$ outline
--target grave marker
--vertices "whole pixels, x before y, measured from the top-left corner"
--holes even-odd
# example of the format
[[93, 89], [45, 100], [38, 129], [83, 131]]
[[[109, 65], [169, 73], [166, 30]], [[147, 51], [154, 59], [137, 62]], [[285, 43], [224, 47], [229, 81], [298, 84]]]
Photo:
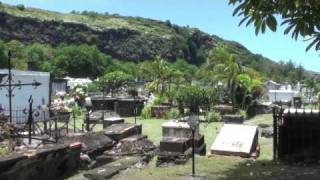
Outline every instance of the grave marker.
[[251, 153], [255, 151], [258, 143], [258, 127], [256, 126], [241, 125], [231, 124], [225, 124], [222, 128], [220, 132], [214, 142], [211, 148], [211, 153], [213, 154], [228, 155], [232, 155], [249, 157]]

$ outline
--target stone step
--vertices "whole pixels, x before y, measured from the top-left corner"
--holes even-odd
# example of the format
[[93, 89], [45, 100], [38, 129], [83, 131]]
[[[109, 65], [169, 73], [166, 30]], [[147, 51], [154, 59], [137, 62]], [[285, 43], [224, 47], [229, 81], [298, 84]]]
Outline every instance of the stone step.
[[96, 168], [84, 173], [84, 177], [88, 178], [90, 180], [96, 180], [107, 179], [112, 177], [117, 174], [121, 171], [129, 168], [133, 166], [138, 163], [143, 161], [143, 157], [137, 157], [131, 156], [129, 157], [124, 157], [111, 163], [105, 165], [100, 167]]

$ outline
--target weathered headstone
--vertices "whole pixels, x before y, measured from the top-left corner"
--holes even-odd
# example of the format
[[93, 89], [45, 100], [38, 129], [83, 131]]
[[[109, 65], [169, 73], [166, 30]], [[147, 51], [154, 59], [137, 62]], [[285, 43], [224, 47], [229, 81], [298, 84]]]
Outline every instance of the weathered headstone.
[[251, 153], [255, 151], [258, 143], [258, 127], [256, 126], [243, 125], [229, 124], [225, 124], [222, 128], [220, 132], [214, 142], [211, 148], [211, 153], [214, 154], [227, 155], [231, 155], [249, 157]]

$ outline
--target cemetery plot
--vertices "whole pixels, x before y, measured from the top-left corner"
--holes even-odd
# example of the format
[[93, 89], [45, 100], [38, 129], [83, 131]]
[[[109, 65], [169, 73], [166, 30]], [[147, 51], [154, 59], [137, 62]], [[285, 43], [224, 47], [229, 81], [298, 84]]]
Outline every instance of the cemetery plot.
[[[191, 129], [188, 123], [184, 122], [170, 121], [163, 124], [162, 127], [163, 137], [160, 143], [160, 151], [158, 157], [157, 165], [160, 165], [165, 162], [174, 162], [177, 164], [185, 163], [191, 155], [192, 138], [191, 133]], [[206, 146], [204, 142], [204, 136], [199, 133], [199, 125], [195, 129], [195, 137], [194, 141], [195, 147], [195, 152], [199, 154], [204, 155], [206, 151]]]
[[[136, 115], [139, 115], [143, 109], [145, 100], [144, 99], [140, 99], [117, 97], [92, 97], [91, 102], [92, 100], [92, 109], [93, 111], [102, 110], [108, 110], [113, 111], [118, 114], [122, 117], [128, 117]], [[136, 110], [136, 114], [135, 113], [135, 108]]]
[[142, 128], [142, 126], [141, 125], [137, 125], [128, 123], [123, 123], [119, 124], [114, 124], [110, 126], [105, 129], [104, 130], [104, 134], [112, 139], [116, 141], [118, 141], [122, 139], [133, 135], [140, 134], [141, 134]]

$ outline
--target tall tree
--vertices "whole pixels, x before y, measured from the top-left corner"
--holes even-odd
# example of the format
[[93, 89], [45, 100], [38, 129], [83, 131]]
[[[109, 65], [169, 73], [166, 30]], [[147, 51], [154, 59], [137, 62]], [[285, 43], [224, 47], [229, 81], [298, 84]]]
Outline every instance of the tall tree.
[[0, 43], [0, 68], [7, 68], [8, 64], [7, 65], [7, 60], [6, 49], [3, 42], [1, 40]]
[[239, 83], [240, 87], [242, 87], [244, 90], [245, 91], [242, 99], [241, 105], [243, 109], [246, 109], [247, 107], [246, 101], [247, 99], [252, 97], [252, 94], [255, 89], [262, 88], [263, 84], [260, 80], [250, 77], [250, 75], [245, 73], [243, 74], [238, 75], [236, 79]]
[[230, 54], [224, 47], [216, 47], [212, 52], [212, 56], [209, 56], [208, 62], [206, 67], [209, 71], [211, 68], [214, 74], [214, 79], [220, 80], [225, 82], [228, 94], [231, 99], [233, 107], [235, 107], [236, 103], [235, 91], [236, 91], [237, 84], [236, 77], [243, 72], [243, 69], [241, 65], [236, 60], [234, 56], [235, 55]]
[[[156, 90], [162, 94], [164, 93], [165, 88], [165, 84], [168, 78], [169, 68], [168, 63], [164, 60], [157, 56], [155, 60], [151, 63], [144, 63], [143, 66], [140, 66], [141, 69], [140, 72], [145, 74], [145, 75], [149, 76], [152, 81], [152, 83], [156, 86]], [[149, 65], [147, 66], [144, 65]]]

